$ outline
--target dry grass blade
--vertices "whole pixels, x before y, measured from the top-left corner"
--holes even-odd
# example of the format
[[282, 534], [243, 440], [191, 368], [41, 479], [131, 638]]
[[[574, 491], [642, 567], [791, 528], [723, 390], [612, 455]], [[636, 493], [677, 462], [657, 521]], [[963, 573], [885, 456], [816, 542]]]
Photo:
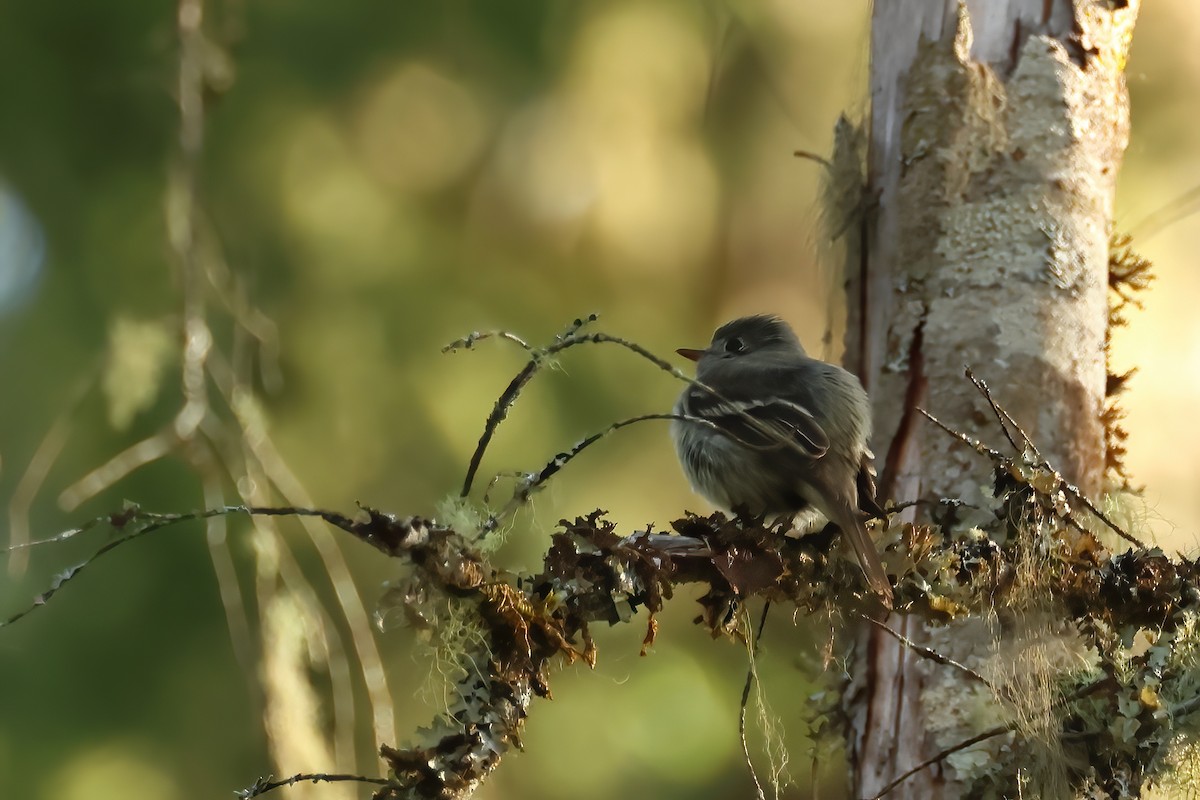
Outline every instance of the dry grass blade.
[[9, 543], [8, 552], [12, 553], [8, 565], [8, 574], [15, 579], [23, 574], [28, 562], [27, 546], [30, 542], [30, 530], [29, 521], [31, 508], [69, 436], [72, 422], [84, 398], [97, 383], [98, 368], [92, 367], [72, 391], [64, 409], [44, 436], [15, 487], [8, 509], [9, 531]]
[[87, 474], [60, 493], [58, 500], [60, 507], [69, 512], [74, 510], [82, 504], [138, 469], [156, 461], [173, 452], [180, 442], [170, 427], [127, 448]]
[[750, 693], [757, 673], [756, 664], [758, 650], [770, 607], [770, 602], [766, 600], [757, 630], [752, 642], [748, 641], [748, 653], [749, 661], [739, 707], [739, 737], [744, 760], [755, 786], [757, 800], [765, 800], [765, 795], [763, 787], [753, 763], [746, 734], [747, 728], [746, 719]]

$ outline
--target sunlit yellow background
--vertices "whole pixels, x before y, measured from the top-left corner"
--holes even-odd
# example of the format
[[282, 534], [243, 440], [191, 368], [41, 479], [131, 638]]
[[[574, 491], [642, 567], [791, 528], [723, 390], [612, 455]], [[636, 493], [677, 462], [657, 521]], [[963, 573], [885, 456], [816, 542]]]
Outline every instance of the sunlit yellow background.
[[[209, 65], [228, 91], [211, 98], [200, 190], [212, 235], [249, 301], [277, 326], [280, 381], [268, 379], [263, 397], [271, 437], [319, 506], [350, 510], [356, 500], [403, 514], [428, 514], [456, 488], [494, 399], [525, 359], [509, 342], [444, 356], [440, 346], [471, 331], [506, 327], [542, 344], [578, 315], [600, 313], [600, 327], [663, 353], [705, 343], [715, 323], [748, 311], [776, 311], [791, 320], [816, 354], [833, 295], [820, 218], [820, 167], [792, 151], [828, 152], [837, 114], [864, 112], [868, 10], [865, 3], [503, 2], [391, 3], [231, 2], [209, 7], [214, 37], [233, 46]], [[116, 452], [168, 423], [178, 406], [178, 288], [165, 233], [163, 198], [178, 125], [173, 9], [126, 2], [61, 5], [0, 0], [0, 415], [0, 497], [10, 521], [45, 537], [130, 499], [160, 511], [202, 506], [199, 484], [176, 457], [148, 466], [70, 513], [57, 506], [58, 493]], [[195, 525], [148, 538], [100, 560], [42, 611], [0, 632], [0, 796], [33, 800], [222, 798], [270, 770], [256, 676], [238, 668], [202, 531]], [[749, 797], [735, 731], [745, 654], [731, 642], [711, 642], [690, 624], [698, 608], [686, 590], [667, 609], [654, 653], [639, 659], [642, 624], [601, 632], [599, 669], [569, 668], [554, 677], [555, 701], [534, 704], [524, 753], [508, 760], [480, 797]], [[1196, 547], [1200, 468], [1200, 271], [1200, 218], [1188, 217], [1134, 244], [1157, 263], [1157, 282], [1116, 342], [1120, 368], [1138, 367], [1128, 399], [1129, 465], [1164, 545]], [[1127, 230], [1200, 185], [1200, 28], [1190, 2], [1160, 0], [1145, 7], [1128, 71], [1135, 127], [1118, 194], [1118, 225]], [[668, 376], [617, 348], [576, 348], [529, 387], [492, 445], [480, 476], [537, 468], [562, 448], [624, 416], [668, 409], [680, 387]], [[519, 521], [500, 560], [513, 570], [534, 568], [557, 519], [603, 507], [627, 530], [705, 508], [680, 477], [663, 423], [645, 423], [604, 440], [566, 468]], [[803, 737], [812, 657], [824, 630], [777, 614], [768, 631], [762, 671], [772, 710], [787, 732], [796, 796], [807, 796], [812, 762]], [[401, 743], [437, 709], [408, 630], [381, 634]], [[103, 531], [33, 551], [28, 571], [0, 576], [0, 618], [24, 606], [60, 572], [108, 540]], [[9, 504], [47, 435], [63, 415], [72, 424], [29, 510]], [[350, 542], [344, 549], [369, 608], [395, 570], [372, 550]], [[243, 581], [254, 579], [247, 525], [234, 523], [230, 543]], [[332, 596], [311, 549], [297, 537], [297, 553], [320, 598]], [[370, 790], [311, 785], [283, 791], [294, 797], [366, 797]], [[366, 712], [360, 714], [361, 770], [377, 775]], [[331, 769], [330, 763], [289, 763], [279, 773]], [[218, 348], [230, 339], [213, 307]]]

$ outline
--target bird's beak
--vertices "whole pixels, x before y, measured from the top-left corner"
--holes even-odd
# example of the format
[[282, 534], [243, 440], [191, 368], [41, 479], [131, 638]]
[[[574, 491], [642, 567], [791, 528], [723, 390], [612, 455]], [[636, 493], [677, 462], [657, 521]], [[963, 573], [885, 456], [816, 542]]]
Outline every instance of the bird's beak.
[[698, 361], [703, 356], [706, 351], [705, 350], [701, 350], [686, 348], [681, 348], [676, 350], [677, 354], [686, 358], [692, 361]]

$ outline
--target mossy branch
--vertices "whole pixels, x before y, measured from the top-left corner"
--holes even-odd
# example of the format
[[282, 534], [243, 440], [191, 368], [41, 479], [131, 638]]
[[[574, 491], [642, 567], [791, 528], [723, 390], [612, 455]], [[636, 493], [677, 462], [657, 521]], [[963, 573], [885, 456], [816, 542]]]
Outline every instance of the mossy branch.
[[[407, 589], [389, 592], [389, 601], [428, 621], [431, 597], [451, 598], [480, 634], [464, 638], [460, 660], [475, 665], [458, 680], [446, 711], [408, 747], [381, 747], [388, 777], [376, 779], [375, 800], [467, 798], [520, 741], [534, 698], [551, 696], [550, 669], [555, 661], [596, 663], [599, 655], [588, 626], [632, 622], [643, 607], [648, 612], [646, 648], [656, 636], [655, 616], [682, 583], [704, 585], [696, 622], [714, 635], [750, 636], [738, 608], [754, 595], [801, 611], [855, 618], [877, 610], [856, 566], [840, 556], [835, 527], [798, 539], [761, 520], [687, 514], [671, 523], [671, 534], [642, 530], [621, 534], [600, 510], [560, 523], [538, 572], [516, 576], [494, 564], [479, 528], [457, 530], [449, 524], [418, 516], [401, 517], [364, 507], [355, 515], [309, 508], [229, 506], [181, 514], [157, 514], [132, 506], [46, 540], [55, 543], [106, 523], [122, 534], [85, 562], [64, 572], [35, 602], [0, 625], [11, 624], [44, 604], [96, 558], [133, 539], [178, 523], [234, 514], [316, 517], [404, 564]], [[1200, 568], [1193, 559], [1170, 560], [1160, 549], [1145, 546], [1107, 518], [1047, 463], [1033, 443], [977, 380], [1014, 452], [1011, 456], [928, 418], [990, 461], [993, 469], [993, 514], [970, 529], [902, 521], [895, 508], [876, 524], [876, 538], [895, 589], [896, 611], [935, 623], [1030, 608], [1031, 597], [1079, 631], [1095, 654], [1095, 668], [1059, 676], [1052, 728], [1060, 744], [1086, 741], [1084, 765], [1070, 774], [1077, 786], [1087, 781], [1106, 789], [1141, 785], [1164, 768], [1166, 752], [1179, 729], [1192, 724], [1200, 661]], [[980, 779], [1001, 790], [1014, 779], [1027, 746], [1018, 721], [980, 731], [896, 777], [892, 784], [977, 743], [1009, 734], [1006, 761]], [[967, 670], [999, 707], [1022, 702], [975, 670], [926, 648], [916, 654], [943, 668]], [[599, 434], [553, 459], [542, 472], [554, 474]], [[1116, 554], [1091, 529], [1117, 533], [1132, 546]], [[572, 332], [559, 342], [625, 342], [600, 334]], [[252, 787], [255, 796], [295, 782], [261, 780]], [[954, 502], [928, 497], [934, 506]]]

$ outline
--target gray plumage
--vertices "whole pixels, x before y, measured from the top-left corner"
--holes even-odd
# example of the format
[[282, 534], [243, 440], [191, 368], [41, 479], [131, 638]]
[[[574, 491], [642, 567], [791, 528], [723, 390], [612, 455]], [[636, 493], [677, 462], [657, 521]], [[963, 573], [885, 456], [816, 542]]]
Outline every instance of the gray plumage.
[[808, 357], [790, 327], [776, 316], [752, 316], [735, 320], [719, 327], [706, 350], [681, 349], [677, 352], [697, 362], [697, 380], [715, 391], [692, 385], [681, 394], [674, 413], [705, 419], [717, 427], [675, 420], [670, 429], [683, 469], [694, 489], [720, 507], [757, 514], [793, 514], [812, 506], [838, 526], [854, 550], [872, 591], [890, 608], [893, 592], [874, 544], [864, 525], [862, 507], [879, 514], [870, 467], [871, 408], [866, 394], [857, 378], [839, 366]]

